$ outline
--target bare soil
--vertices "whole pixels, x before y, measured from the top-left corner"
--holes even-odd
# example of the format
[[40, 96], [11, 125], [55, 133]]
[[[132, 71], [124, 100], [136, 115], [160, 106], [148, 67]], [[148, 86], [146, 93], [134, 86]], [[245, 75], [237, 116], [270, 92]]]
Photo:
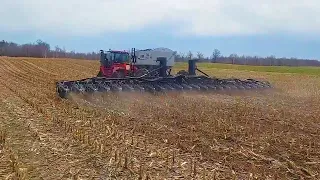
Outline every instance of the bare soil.
[[97, 61], [0, 57], [0, 179], [320, 179], [320, 165], [320, 77], [311, 75], [239, 71], [230, 69], [205, 69], [208, 74], [220, 77], [232, 77], [261, 79], [270, 81], [275, 87], [273, 90], [223, 93], [188, 93], [161, 95], [157, 96], [136, 94], [98, 95], [87, 97], [75, 95], [69, 100], [58, 99], [54, 82], [61, 80], [73, 80], [96, 76], [100, 65]]

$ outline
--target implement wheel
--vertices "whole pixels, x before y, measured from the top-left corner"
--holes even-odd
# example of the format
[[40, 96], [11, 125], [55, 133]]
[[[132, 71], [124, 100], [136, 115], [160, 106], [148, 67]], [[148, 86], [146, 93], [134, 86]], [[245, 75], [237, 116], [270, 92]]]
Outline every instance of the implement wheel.
[[184, 70], [181, 70], [176, 74], [181, 75], [187, 76], [189, 73], [188, 72]]

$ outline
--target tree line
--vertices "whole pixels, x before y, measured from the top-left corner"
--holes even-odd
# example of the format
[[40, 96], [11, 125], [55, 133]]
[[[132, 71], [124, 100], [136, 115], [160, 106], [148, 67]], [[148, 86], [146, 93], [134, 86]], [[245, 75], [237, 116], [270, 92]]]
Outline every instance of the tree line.
[[[253, 56], [238, 55], [234, 53], [224, 57], [218, 49], [214, 49], [210, 57], [205, 57], [203, 53], [199, 52], [193, 53], [190, 51], [187, 53], [177, 53], [175, 59], [179, 62], [187, 61], [190, 59], [198, 59], [199, 62], [223, 63], [232, 64], [251, 65], [266, 66], [320, 66], [320, 62], [317, 60], [306, 59], [290, 58], [283, 57], [277, 58], [273, 55], [265, 57]], [[65, 48], [61, 48], [58, 46], [51, 48], [49, 44], [41, 40], [37, 40], [35, 43], [19, 44], [13, 42], [9, 42], [2, 40], [0, 43], [0, 56], [21, 57], [51, 58], [67, 58], [82, 59], [95, 60], [99, 59], [99, 52], [84, 53], [72, 51], [66, 51]]]
[[66, 58], [85, 59], [92, 60], [99, 59], [99, 52], [83, 53], [72, 51], [67, 51], [63, 48], [56, 46], [52, 49], [49, 44], [41, 40], [38, 40], [34, 43], [20, 44], [22, 45], [12, 42], [8, 42], [4, 40], [0, 41], [0, 56], [19, 57], [25, 57], [46, 58]]
[[187, 53], [178, 53], [176, 56], [176, 61], [187, 61], [190, 59], [196, 59], [200, 62], [222, 63], [231, 64], [246, 65], [267, 66], [320, 66], [320, 61], [312, 59], [303, 59], [293, 58], [295, 57], [288, 58], [284, 57], [278, 58], [273, 55], [265, 57], [253, 56], [238, 55], [235, 53], [228, 55], [230, 56], [225, 56], [221, 55], [221, 53], [218, 49], [214, 49], [211, 56], [209, 57], [205, 57], [202, 52], [197, 52], [194, 54], [190, 51]]

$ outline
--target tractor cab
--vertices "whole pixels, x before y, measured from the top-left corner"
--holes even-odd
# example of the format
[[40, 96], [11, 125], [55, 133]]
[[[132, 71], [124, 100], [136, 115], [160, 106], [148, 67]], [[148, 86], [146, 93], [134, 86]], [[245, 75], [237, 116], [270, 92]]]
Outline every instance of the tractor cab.
[[101, 55], [100, 59], [101, 65], [108, 66], [113, 66], [111, 65], [115, 63], [122, 64], [129, 64], [130, 62], [130, 57], [128, 52], [122, 51], [117, 51], [111, 50], [104, 52], [102, 49], [101, 51]]
[[123, 77], [127, 76], [130, 72], [131, 68], [130, 60], [130, 56], [128, 52], [124, 51], [118, 51], [112, 50], [106, 51], [100, 50], [100, 70], [98, 76], [111, 77], [117, 77], [115, 78]]

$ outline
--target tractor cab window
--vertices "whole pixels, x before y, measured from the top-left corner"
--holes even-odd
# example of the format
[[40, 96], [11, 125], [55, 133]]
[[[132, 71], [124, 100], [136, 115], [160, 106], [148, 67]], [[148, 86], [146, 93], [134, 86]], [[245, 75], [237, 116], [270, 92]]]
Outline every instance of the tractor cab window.
[[113, 54], [111, 53], [106, 53], [106, 60], [111, 61], [113, 61], [114, 57], [113, 59]]
[[113, 63], [129, 63], [130, 61], [130, 57], [128, 53], [118, 52], [110, 51], [106, 53], [104, 58], [101, 59], [101, 63], [105, 66], [111, 65]]
[[129, 63], [130, 59], [129, 55], [128, 53], [116, 52], [109, 52], [107, 53], [106, 54], [106, 60], [117, 63]]
[[129, 54], [125, 53], [114, 53], [113, 55], [113, 59], [111, 59], [115, 62], [120, 63], [125, 63], [129, 62]]

